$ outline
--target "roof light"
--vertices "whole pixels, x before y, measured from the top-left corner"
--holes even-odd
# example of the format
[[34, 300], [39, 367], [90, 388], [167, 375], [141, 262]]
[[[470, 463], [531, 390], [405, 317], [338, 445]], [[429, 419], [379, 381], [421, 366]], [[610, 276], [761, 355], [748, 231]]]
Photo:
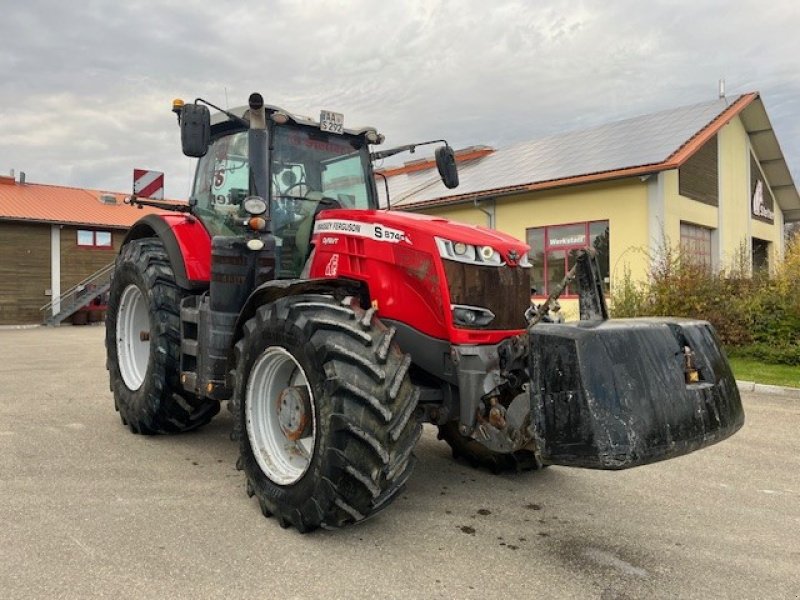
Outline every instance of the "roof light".
[[277, 111], [270, 114], [270, 119], [277, 124], [284, 124], [289, 121], [289, 117], [285, 112]]
[[175, 113], [179, 124], [180, 124], [181, 116], [183, 111], [184, 105], [184, 101], [179, 98], [175, 98], [172, 103], [172, 112]]

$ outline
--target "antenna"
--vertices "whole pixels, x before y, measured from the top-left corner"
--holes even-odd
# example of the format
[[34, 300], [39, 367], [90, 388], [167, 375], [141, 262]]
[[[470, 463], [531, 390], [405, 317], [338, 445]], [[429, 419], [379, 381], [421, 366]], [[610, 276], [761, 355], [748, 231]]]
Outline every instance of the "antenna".
[[725, 90], [725, 80], [724, 78], [720, 78], [718, 83], [719, 85], [718, 90], [718, 94], [720, 99], [724, 99], [726, 95]]
[[226, 85], [224, 88], [225, 101], [226, 105], [226, 109], [230, 109], [228, 98], [227, 89]]

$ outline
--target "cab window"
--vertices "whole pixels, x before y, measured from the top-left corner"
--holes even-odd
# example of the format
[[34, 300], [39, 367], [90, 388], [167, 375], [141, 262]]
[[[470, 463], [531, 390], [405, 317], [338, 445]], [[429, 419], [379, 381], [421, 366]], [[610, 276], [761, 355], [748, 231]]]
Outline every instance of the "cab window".
[[199, 160], [193, 193], [193, 197], [196, 201], [195, 212], [204, 222], [212, 235], [235, 235], [241, 233], [240, 229], [235, 225], [242, 201], [249, 194], [249, 172], [247, 158], [247, 131], [216, 139], [211, 145], [206, 155]]

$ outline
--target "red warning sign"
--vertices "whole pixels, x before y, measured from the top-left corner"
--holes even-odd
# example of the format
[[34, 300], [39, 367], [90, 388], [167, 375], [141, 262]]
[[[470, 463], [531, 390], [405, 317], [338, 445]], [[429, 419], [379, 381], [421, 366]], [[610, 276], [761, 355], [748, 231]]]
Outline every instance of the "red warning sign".
[[162, 200], [164, 191], [164, 174], [161, 172], [138, 169], [134, 169], [133, 182], [133, 191], [135, 196], [147, 198]]

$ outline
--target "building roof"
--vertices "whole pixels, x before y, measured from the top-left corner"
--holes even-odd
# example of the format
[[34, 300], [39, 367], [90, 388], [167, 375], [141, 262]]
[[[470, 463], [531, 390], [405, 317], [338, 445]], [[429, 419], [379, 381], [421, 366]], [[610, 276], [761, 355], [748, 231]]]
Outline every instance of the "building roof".
[[19, 221], [43, 223], [71, 224], [95, 227], [128, 228], [144, 215], [160, 211], [147, 206], [141, 209], [122, 203], [127, 194], [34, 183], [21, 183], [10, 176], [0, 176], [0, 221]]
[[595, 127], [516, 144], [485, 155], [459, 166], [460, 186], [452, 191], [445, 188], [435, 170], [413, 170], [390, 175], [389, 182], [392, 206], [411, 210], [460, 203], [530, 191], [652, 173], [678, 167], [735, 116], [740, 115], [780, 206], [786, 211], [797, 210], [800, 219], [800, 199], [758, 94], [750, 93], [731, 98], [721, 98], [713, 101], [676, 108]]

